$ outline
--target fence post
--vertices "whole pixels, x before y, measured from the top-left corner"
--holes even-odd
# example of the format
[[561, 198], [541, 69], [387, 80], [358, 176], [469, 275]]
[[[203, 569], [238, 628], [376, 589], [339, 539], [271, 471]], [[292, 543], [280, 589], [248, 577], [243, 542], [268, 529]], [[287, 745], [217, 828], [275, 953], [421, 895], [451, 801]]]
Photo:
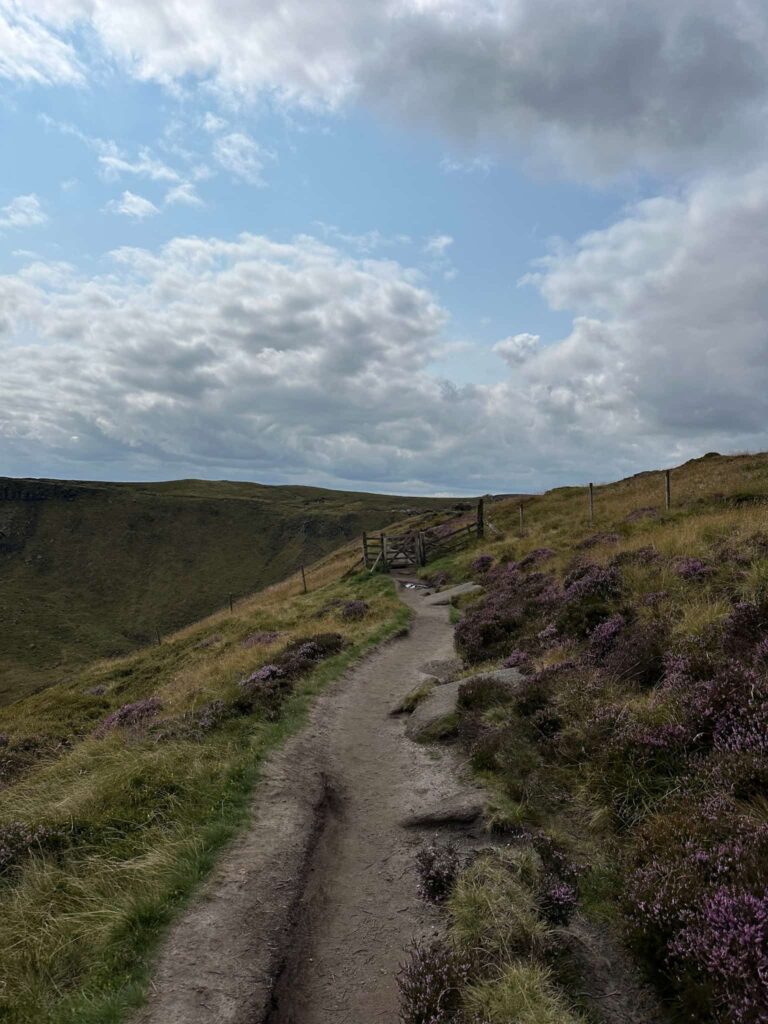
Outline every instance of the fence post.
[[300, 566], [303, 589], [303, 593], [306, 594], [307, 592], [307, 586], [304, 566]]
[[594, 487], [591, 481], [588, 486], [589, 486], [589, 520], [590, 526], [594, 525]]
[[382, 569], [385, 573], [388, 572], [387, 551], [387, 539], [385, 534], [381, 532], [380, 537], [381, 549]]
[[521, 502], [519, 505], [519, 511], [520, 531], [521, 537], [524, 532], [524, 504]]
[[418, 544], [418, 554], [419, 564], [422, 568], [427, 564], [426, 549], [426, 543], [423, 531], [419, 532], [417, 536]]
[[362, 537], [363, 553], [363, 559], [365, 568], [368, 568], [369, 564], [368, 547], [368, 539], [367, 534], [364, 530]]
[[484, 536], [484, 500], [480, 497], [477, 507], [477, 535], [478, 539], [482, 539]]
[[665, 470], [665, 507], [666, 511], [669, 511], [671, 507], [671, 470]]
[[155, 632], [156, 645], [160, 646], [161, 644], [161, 640], [160, 633], [158, 629], [156, 629]]
[[229, 599], [229, 606], [230, 614], [234, 613], [233, 612], [233, 596], [231, 593], [228, 595]]

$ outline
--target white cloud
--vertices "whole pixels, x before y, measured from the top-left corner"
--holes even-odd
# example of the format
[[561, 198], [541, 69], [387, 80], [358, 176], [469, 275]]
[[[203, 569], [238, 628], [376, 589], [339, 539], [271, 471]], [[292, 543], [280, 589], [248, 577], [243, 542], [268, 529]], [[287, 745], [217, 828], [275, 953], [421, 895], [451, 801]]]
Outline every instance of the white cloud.
[[83, 70], [72, 45], [58, 36], [51, 29], [25, 11], [23, 5], [12, 0], [0, 0], [0, 78], [38, 84], [81, 84], [84, 80]]
[[156, 205], [146, 198], [126, 190], [119, 199], [110, 200], [105, 207], [106, 211], [130, 217], [135, 220], [141, 220], [159, 213], [159, 209]]
[[205, 131], [211, 134], [216, 134], [224, 130], [227, 126], [227, 121], [217, 115], [209, 111], [204, 116], [202, 124]]
[[429, 237], [423, 246], [426, 253], [440, 257], [444, 256], [449, 248], [453, 245], [454, 241], [452, 236], [445, 234]]
[[21, 228], [41, 225], [47, 222], [48, 218], [38, 198], [33, 192], [29, 194], [18, 196], [5, 206], [0, 209], [0, 230], [12, 228]]
[[498, 354], [512, 367], [520, 366], [533, 356], [539, 349], [541, 336], [528, 333], [519, 333], [497, 342], [493, 347], [493, 351]]
[[445, 157], [440, 160], [440, 170], [446, 174], [480, 174], [486, 177], [495, 165], [495, 161], [488, 157], [481, 156], [471, 157], [472, 158], [460, 159], [453, 157]]
[[[217, 0], [200, 0], [181, 9], [171, 0], [60, 0], [24, 0], [24, 32], [40, 32], [48, 52], [68, 28], [88, 25], [108, 52], [137, 78], [171, 84], [196, 78], [231, 99], [270, 96], [283, 103], [334, 109], [345, 103], [362, 102], [461, 141], [469, 159], [509, 146], [522, 153], [548, 157], [575, 173], [604, 175], [639, 166], [654, 169], [698, 169], [704, 163], [738, 164], [745, 148], [765, 153], [764, 117], [768, 106], [768, 9], [762, 0], [646, 0], [635, 4], [604, 0], [450, 0], [327, 0], [309, 5], [302, 0], [231, 0], [224, 18]], [[71, 53], [63, 51], [61, 73], [76, 74]], [[30, 74], [21, 59], [6, 74]]]
[[235, 177], [250, 184], [260, 186], [265, 184], [262, 175], [265, 163], [274, 158], [273, 154], [259, 146], [249, 135], [243, 132], [233, 132], [216, 138], [213, 148], [213, 156], [216, 162]]
[[179, 173], [159, 159], [155, 158], [147, 147], [142, 147], [138, 158], [134, 160], [127, 159], [114, 142], [101, 143], [102, 151], [98, 158], [99, 164], [107, 180], [116, 180], [123, 174], [131, 174], [157, 181], [172, 182], [177, 182], [181, 179]]
[[179, 204], [190, 206], [204, 206], [202, 199], [197, 194], [193, 184], [187, 182], [178, 185], [168, 190], [164, 200], [166, 205]]

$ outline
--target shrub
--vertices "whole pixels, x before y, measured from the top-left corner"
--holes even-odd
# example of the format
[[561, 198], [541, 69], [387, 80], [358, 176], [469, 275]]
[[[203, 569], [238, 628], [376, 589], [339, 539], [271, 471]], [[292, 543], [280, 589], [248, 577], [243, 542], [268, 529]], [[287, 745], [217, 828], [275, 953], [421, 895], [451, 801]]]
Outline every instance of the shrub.
[[461, 868], [461, 859], [457, 848], [451, 842], [441, 845], [434, 841], [421, 847], [416, 854], [417, 871], [419, 878], [419, 894], [425, 899], [440, 903], [448, 898]]
[[683, 966], [688, 974], [688, 986], [704, 988], [705, 998], [711, 994], [716, 1008], [724, 1018], [736, 1024], [766, 1024], [768, 1020], [768, 888], [757, 894], [729, 886], [718, 887], [693, 911], [685, 926], [670, 944], [669, 957], [676, 967]]
[[107, 716], [97, 727], [94, 731], [94, 737], [103, 738], [111, 731], [118, 728], [138, 731], [156, 717], [163, 704], [155, 697], [148, 697], [122, 706]]
[[696, 557], [687, 556], [677, 558], [674, 565], [675, 572], [683, 579], [690, 581], [699, 581], [704, 579], [712, 573], [713, 569], [700, 559]]
[[502, 705], [511, 701], [514, 696], [514, 686], [509, 683], [496, 679], [491, 676], [472, 677], [458, 686], [457, 707], [463, 710], [482, 710], [497, 705]]
[[622, 583], [619, 571], [613, 566], [605, 567], [593, 564], [589, 564], [575, 569], [564, 578], [564, 601], [568, 603], [593, 598], [608, 600], [614, 599], [620, 595]]
[[[634, 623], [628, 627], [617, 631], [612, 645], [598, 660], [604, 670], [612, 676], [626, 682], [642, 687], [651, 687], [660, 681], [664, 672], [665, 645], [667, 637], [666, 627], [659, 623]], [[602, 624], [606, 627], [615, 617]], [[602, 634], [604, 644], [607, 638]], [[598, 631], [603, 627], [598, 627], [593, 634]]]
[[530, 655], [525, 651], [521, 649], [516, 649], [507, 655], [502, 663], [503, 668], [516, 668], [523, 669], [529, 666], [530, 662]]
[[618, 544], [621, 540], [621, 536], [614, 532], [598, 532], [586, 538], [574, 546], [579, 550], [587, 550], [602, 544], [613, 545]]
[[0, 825], [0, 876], [17, 866], [29, 855], [34, 852], [43, 852], [58, 849], [63, 845], [66, 836], [62, 829], [39, 824], [29, 825], [18, 821]]
[[577, 893], [574, 887], [554, 874], [548, 874], [543, 877], [537, 896], [540, 909], [543, 916], [548, 923], [555, 925], [567, 925], [576, 909], [577, 901]]
[[352, 600], [344, 604], [341, 611], [341, 616], [344, 621], [351, 622], [361, 621], [368, 615], [369, 609], [368, 603], [362, 600]]
[[547, 560], [555, 555], [555, 551], [551, 548], [544, 547], [535, 549], [518, 561], [517, 566], [518, 569], [526, 569]]
[[405, 961], [400, 967], [397, 979], [400, 996], [400, 1019], [403, 1024], [455, 1024], [461, 1004], [461, 993], [471, 979], [474, 970], [472, 959], [468, 954], [463, 954], [446, 941], [438, 940], [429, 943], [414, 942]]
[[620, 634], [626, 625], [626, 620], [622, 614], [617, 613], [596, 626], [589, 635], [589, 651], [592, 658], [599, 663], [615, 646]]
[[482, 554], [475, 558], [470, 564], [470, 569], [473, 573], [483, 575], [490, 570], [494, 562], [494, 556], [487, 554]]

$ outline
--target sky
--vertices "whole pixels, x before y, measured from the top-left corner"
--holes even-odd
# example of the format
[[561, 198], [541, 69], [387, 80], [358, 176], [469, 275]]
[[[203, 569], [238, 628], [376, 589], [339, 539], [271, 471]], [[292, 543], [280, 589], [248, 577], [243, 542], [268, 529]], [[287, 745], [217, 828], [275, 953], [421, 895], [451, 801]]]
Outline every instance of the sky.
[[535, 491], [561, 484], [608, 480], [704, 454], [768, 449], [768, 3], [760, 0], [304, 0], [0, 0], [0, 475], [113, 480], [225, 478], [421, 494]]

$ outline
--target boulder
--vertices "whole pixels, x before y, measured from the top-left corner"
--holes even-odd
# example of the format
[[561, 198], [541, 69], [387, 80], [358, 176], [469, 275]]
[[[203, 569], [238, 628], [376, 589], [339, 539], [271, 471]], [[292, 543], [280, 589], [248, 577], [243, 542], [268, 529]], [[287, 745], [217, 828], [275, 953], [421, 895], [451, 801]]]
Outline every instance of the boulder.
[[433, 739], [438, 739], [450, 733], [457, 726], [457, 712], [456, 705], [458, 693], [458, 682], [452, 682], [438, 687], [423, 701], [417, 706], [407, 722], [406, 731], [408, 738], [417, 742], [427, 742]]
[[452, 680], [463, 669], [463, 662], [458, 658], [444, 659], [432, 660], [421, 666], [420, 672], [427, 676], [435, 679], [438, 683], [443, 684]]

